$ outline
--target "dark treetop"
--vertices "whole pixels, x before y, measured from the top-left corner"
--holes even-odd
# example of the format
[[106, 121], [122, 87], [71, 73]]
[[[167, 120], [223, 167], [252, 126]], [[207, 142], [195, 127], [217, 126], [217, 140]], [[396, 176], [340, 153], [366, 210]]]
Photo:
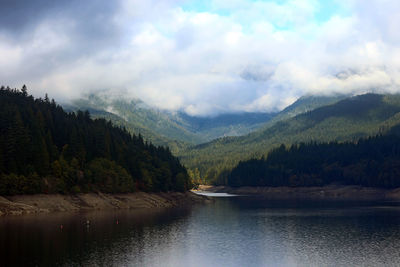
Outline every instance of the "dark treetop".
[[172, 156], [168, 148], [164, 147], [157, 147], [144, 141], [142, 137], [129, 134], [124, 128], [115, 127], [110, 122], [103, 119], [92, 120], [88, 112], [66, 113], [54, 100], [50, 101], [48, 97], [36, 99], [28, 94], [25, 86], [20, 90], [0, 87], [0, 195], [47, 193], [60, 193], [99, 191], [112, 193], [123, 192], [132, 192], [137, 190], [150, 191], [184, 191], [190, 189], [191, 183], [186, 170], [176, 157]]
[[271, 151], [266, 158], [249, 160], [240, 163], [224, 177], [220, 177], [220, 182], [233, 186], [320, 186], [332, 183], [350, 185], [358, 185], [372, 187], [385, 187], [389, 188], [400, 187], [400, 137], [392, 133], [397, 132], [396, 126], [388, 135], [362, 139], [357, 142], [347, 142], [313, 143], [293, 145], [287, 148], [283, 145]]

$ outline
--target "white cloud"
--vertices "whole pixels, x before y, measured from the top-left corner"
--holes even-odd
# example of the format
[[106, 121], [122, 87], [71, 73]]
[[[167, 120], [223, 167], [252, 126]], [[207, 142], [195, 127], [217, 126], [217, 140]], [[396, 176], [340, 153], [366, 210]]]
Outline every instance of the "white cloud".
[[13, 73], [18, 71], [18, 66], [22, 59], [22, 48], [19, 46], [14, 46], [11, 44], [7, 42], [6, 38], [0, 36], [0, 74], [1, 72], [3, 77], [2, 78], [6, 81], [10, 81], [6, 78], [14, 75], [13, 74]]
[[[15, 44], [0, 35], [0, 80], [14, 86], [21, 86], [24, 82], [37, 94], [42, 94], [46, 91], [56, 98], [78, 97], [82, 92], [102, 89], [125, 90], [131, 97], [138, 97], [157, 107], [174, 110], [184, 110], [191, 114], [203, 115], [221, 112], [252, 111], [271, 111], [283, 108], [304, 94], [359, 93], [370, 91], [385, 92], [398, 92], [400, 84], [400, 33], [396, 30], [400, 22], [400, 5], [398, 1], [368, 1], [354, 0], [346, 3], [347, 14], [337, 14], [325, 21], [315, 21], [315, 15], [321, 6], [320, 2], [313, 0], [304, 1], [290, 0], [280, 4], [270, 1], [214, 0], [208, 12], [198, 12], [181, 8], [181, 1], [148, 1], [126, 0], [106, 24], [97, 27], [108, 28], [112, 23], [117, 30], [115, 42], [100, 46], [96, 46], [96, 40], [87, 43], [84, 49], [80, 49], [81, 34], [78, 40], [74, 32], [79, 30], [72, 19], [66, 18], [52, 20], [44, 19], [26, 39], [24, 43]], [[95, 32], [86, 38], [95, 38]]]

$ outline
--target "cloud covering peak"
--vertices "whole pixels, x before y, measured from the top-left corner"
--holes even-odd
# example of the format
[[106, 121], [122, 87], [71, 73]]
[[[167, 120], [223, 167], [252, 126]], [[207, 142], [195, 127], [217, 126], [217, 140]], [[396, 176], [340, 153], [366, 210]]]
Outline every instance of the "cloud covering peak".
[[42, 95], [46, 92], [57, 99], [66, 99], [78, 97], [84, 92], [107, 89], [127, 92], [126, 95], [139, 98], [152, 105], [165, 109], [185, 111], [192, 115], [203, 115], [228, 112], [247, 111], [274, 111], [283, 108], [304, 94], [360, 93], [373, 91], [378, 92], [399, 92], [400, 84], [400, 2], [396, 0], [345, 1], [289, 0], [250, 1], [238, 0], [177, 1], [133, 0], [105, 1], [51, 0], [2, 0], [0, 11], [0, 80], [2, 84], [19, 87], [26, 82], [32, 93]]

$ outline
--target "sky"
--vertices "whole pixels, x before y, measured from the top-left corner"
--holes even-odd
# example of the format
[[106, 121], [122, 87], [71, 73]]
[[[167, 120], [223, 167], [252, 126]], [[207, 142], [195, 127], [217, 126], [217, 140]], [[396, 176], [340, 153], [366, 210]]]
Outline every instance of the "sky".
[[139, 98], [150, 105], [162, 109], [184, 111], [191, 115], [203, 116], [236, 112], [271, 112], [280, 110], [304, 95], [359, 94], [368, 92], [387, 93], [400, 93], [400, 0], [207, 0], [203, 1], [181, 0], [117, 0], [113, 1], [87, 0], [0, 0], [0, 84], [19, 88], [26, 84], [30, 93], [38, 97], [48, 94], [59, 102], [71, 100], [92, 92], [100, 91], [114, 97]]

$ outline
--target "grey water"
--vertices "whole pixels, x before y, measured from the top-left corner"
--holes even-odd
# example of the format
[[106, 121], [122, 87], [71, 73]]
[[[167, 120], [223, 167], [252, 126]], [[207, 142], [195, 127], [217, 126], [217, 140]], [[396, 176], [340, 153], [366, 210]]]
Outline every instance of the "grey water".
[[273, 201], [260, 198], [235, 196], [231, 197], [215, 197], [214, 203], [192, 207], [144, 212], [130, 211], [79, 213], [67, 214], [63, 213], [43, 215], [6, 217], [0, 218], [0, 266], [400, 266], [400, 207], [398, 203], [382, 202], [361, 203], [353, 202], [325, 202]]

